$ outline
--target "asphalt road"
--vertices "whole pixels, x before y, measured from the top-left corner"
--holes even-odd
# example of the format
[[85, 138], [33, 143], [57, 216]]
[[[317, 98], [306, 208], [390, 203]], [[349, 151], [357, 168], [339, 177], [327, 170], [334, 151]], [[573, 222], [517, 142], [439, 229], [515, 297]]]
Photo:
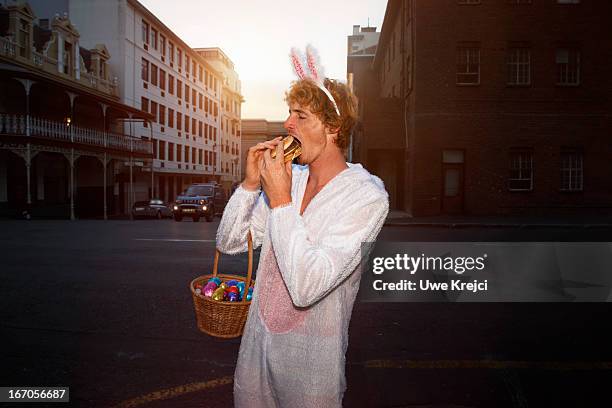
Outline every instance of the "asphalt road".
[[[175, 222], [170, 220], [114, 221], [36, 221], [0, 220], [0, 376], [0, 386], [70, 386], [70, 406], [97, 407], [123, 406], [162, 407], [232, 407], [232, 377], [240, 340], [219, 340], [200, 333], [196, 327], [188, 284], [194, 277], [210, 272], [218, 217], [214, 223]], [[612, 337], [608, 329], [612, 308], [609, 303], [591, 304], [487, 304], [419, 303], [372, 304], [357, 303], [353, 313], [347, 359], [348, 389], [343, 403], [347, 407], [599, 407], [609, 405], [609, 387], [612, 383]], [[608, 241], [612, 231], [601, 229], [529, 229], [384, 227], [380, 240], [456, 241]], [[223, 257], [221, 267], [224, 272], [244, 273], [246, 257]]]

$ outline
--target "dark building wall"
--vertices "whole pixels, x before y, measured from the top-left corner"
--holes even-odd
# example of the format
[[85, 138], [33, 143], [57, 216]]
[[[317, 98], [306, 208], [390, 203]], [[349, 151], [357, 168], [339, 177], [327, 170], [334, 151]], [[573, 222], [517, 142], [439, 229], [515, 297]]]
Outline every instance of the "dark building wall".
[[[612, 145], [608, 142], [612, 127], [610, 116], [612, 85], [609, 73], [612, 63], [612, 55], [605, 39], [612, 38], [609, 26], [601, 18], [612, 13], [612, 5], [608, 2], [583, 1], [576, 5], [562, 5], [552, 1], [515, 4], [504, 1], [484, 1], [478, 6], [460, 6], [456, 0], [420, 1], [389, 1], [387, 13], [405, 13], [404, 25], [401, 19], [386, 15], [372, 75], [383, 95], [399, 83], [406, 97], [406, 111], [393, 124], [399, 130], [405, 120], [407, 136], [404, 196], [404, 209], [415, 215], [434, 215], [447, 212], [443, 204], [444, 178], [443, 150], [462, 150], [464, 156], [461, 212], [471, 214], [493, 214], [526, 213], [530, 214], [612, 212]], [[533, 158], [533, 190], [519, 192], [509, 191], [510, 153], [519, 147], [530, 151]], [[458, 45], [475, 43], [480, 49], [480, 84], [475, 86], [456, 85]], [[556, 86], [556, 49], [567, 46], [581, 50], [580, 84], [576, 86]], [[527, 86], [507, 86], [507, 50], [514, 46], [528, 47], [531, 54], [531, 83]], [[561, 191], [561, 153], [569, 148], [583, 151], [583, 190], [574, 192]], [[392, 47], [392, 35], [399, 23], [403, 30], [403, 42], [396, 47], [403, 47], [404, 58], [394, 60], [386, 55]], [[404, 71], [396, 70], [405, 62]]]

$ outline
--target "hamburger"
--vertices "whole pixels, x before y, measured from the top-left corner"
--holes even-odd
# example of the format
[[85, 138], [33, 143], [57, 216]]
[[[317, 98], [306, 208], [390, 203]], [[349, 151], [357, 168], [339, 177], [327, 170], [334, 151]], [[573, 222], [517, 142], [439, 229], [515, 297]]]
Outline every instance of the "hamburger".
[[[301, 143], [297, 139], [290, 135], [284, 137], [281, 141], [283, 142], [284, 158], [284, 162], [291, 161], [297, 157], [302, 153]], [[276, 157], [276, 148], [271, 153], [271, 157], [274, 158]]]

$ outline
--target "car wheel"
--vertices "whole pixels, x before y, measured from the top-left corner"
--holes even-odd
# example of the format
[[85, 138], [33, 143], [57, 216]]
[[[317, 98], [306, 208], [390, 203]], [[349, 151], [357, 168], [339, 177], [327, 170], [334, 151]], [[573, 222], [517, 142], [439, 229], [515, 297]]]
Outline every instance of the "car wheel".
[[182, 221], [182, 216], [175, 215], [174, 218], [175, 221], [180, 222]]
[[193, 222], [199, 222], [200, 218], [199, 216], [194, 216], [193, 218]]

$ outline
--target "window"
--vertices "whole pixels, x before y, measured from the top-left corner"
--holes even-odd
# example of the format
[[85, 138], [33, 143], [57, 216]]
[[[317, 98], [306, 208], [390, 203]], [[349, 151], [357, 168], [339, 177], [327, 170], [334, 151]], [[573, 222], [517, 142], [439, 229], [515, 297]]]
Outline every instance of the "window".
[[211, 152], [207, 151], [204, 151], [204, 163], [207, 167], [209, 164], [209, 153]]
[[190, 120], [189, 116], [185, 115], [184, 120], [184, 130], [188, 135], [189, 131], [189, 124]]
[[142, 80], [147, 81], [149, 80], [149, 62], [144, 58], [142, 58], [141, 67], [141, 76]]
[[156, 65], [155, 64], [151, 64], [151, 84], [157, 86], [158, 84], [158, 69]]
[[174, 143], [170, 142], [168, 142], [168, 160], [170, 161], [174, 161], [175, 146]]
[[161, 160], [165, 160], [166, 155], [165, 154], [166, 142], [161, 140], [159, 142], [159, 159]]
[[196, 61], [192, 61], [192, 71], [191, 71], [194, 77], [196, 76], [197, 70], [197, 65]]
[[528, 191], [533, 189], [533, 156], [531, 152], [523, 151], [515, 151], [510, 153], [510, 174], [508, 188], [512, 191]]
[[182, 50], [179, 48], [177, 48], [177, 59], [179, 68], [183, 67], [182, 66]]
[[561, 190], [566, 191], [583, 191], [583, 152], [572, 150], [561, 152]]
[[209, 113], [209, 101], [208, 97], [205, 97], [204, 104], [205, 109], [204, 107], [205, 112]]
[[181, 99], [182, 97], [182, 81], [178, 79], [177, 80], [176, 82], [177, 84], [176, 88], [177, 92], [177, 98]]
[[179, 144], [177, 144], [176, 153], [176, 161], [178, 162], [182, 161], [182, 156], [183, 146]]
[[508, 85], [530, 85], [530, 48], [510, 48], [508, 55], [507, 66], [508, 73], [507, 82]]
[[204, 126], [204, 136], [207, 141], [209, 138], [209, 125], [205, 123]]
[[158, 50], [158, 32], [156, 29], [152, 28], [151, 31], [151, 41], [154, 49]]
[[202, 165], [203, 163], [203, 151], [202, 149], [198, 149], [198, 164]]
[[460, 46], [457, 51], [457, 74], [456, 83], [459, 85], [478, 85], [480, 82], [480, 48], [472, 46], [468, 47]]
[[192, 93], [191, 100], [194, 105], [196, 104], [197, 100], [197, 92], [195, 88], [192, 88]]
[[165, 110], [166, 110], [165, 106], [160, 104], [159, 107], [159, 118], [158, 122], [163, 126], [165, 125]]
[[153, 101], [151, 101], [150, 106], [151, 106], [151, 110], [150, 112], [154, 117], [153, 122], [156, 122], [158, 117], [157, 113], [158, 111], [158, 106], [157, 102]]
[[144, 44], [149, 44], [149, 25], [146, 21], [142, 20], [142, 40]]
[[198, 105], [200, 110], [202, 110], [203, 106], [203, 96], [200, 92], [198, 96], [199, 97], [198, 100]]
[[185, 69], [186, 73], [189, 73], [190, 67], [190, 59], [189, 55], [186, 54], [185, 57]]
[[173, 62], [175, 61], [174, 49], [174, 45], [173, 43], [169, 41], [168, 44], [168, 52], [170, 57], [170, 61]]
[[154, 139], [152, 139], [153, 149], [153, 156], [154, 158], [158, 158], [158, 140]]
[[149, 101], [147, 98], [143, 97], [141, 97], [141, 110], [145, 112], [149, 112]]
[[159, 74], [159, 87], [163, 90], [167, 89], [166, 88], [166, 72], [162, 69], [160, 67]]
[[177, 111], [176, 114], [176, 127], [179, 132], [182, 128], [182, 113]]
[[197, 122], [196, 118], [192, 118], [191, 123], [191, 131], [194, 136], [196, 135], [197, 127]]
[[184, 146], [184, 160], [187, 164], [189, 161], [189, 146]]
[[196, 154], [197, 156], [196, 148], [194, 147], [192, 147], [191, 150], [192, 163], [195, 164], [196, 164]]
[[168, 74], [168, 91], [170, 94], [174, 94], [174, 78], [172, 75]]
[[186, 83], [185, 85], [185, 94], [184, 92], [185, 100], [188, 104], [189, 103], [189, 99], [190, 89], [188, 85]]
[[565, 48], [561, 48], [556, 50], [557, 79], [556, 84], [565, 86], [580, 85], [580, 50]]
[[166, 54], [166, 37], [160, 34], [160, 51], [163, 56], [167, 55]]
[[198, 78], [201, 83], [203, 80], [203, 70], [202, 66], [198, 66]]
[[198, 121], [198, 136], [201, 137], [203, 136], [203, 125], [202, 121]]
[[170, 108], [168, 108], [168, 127], [173, 128], [174, 126], [174, 110]]

